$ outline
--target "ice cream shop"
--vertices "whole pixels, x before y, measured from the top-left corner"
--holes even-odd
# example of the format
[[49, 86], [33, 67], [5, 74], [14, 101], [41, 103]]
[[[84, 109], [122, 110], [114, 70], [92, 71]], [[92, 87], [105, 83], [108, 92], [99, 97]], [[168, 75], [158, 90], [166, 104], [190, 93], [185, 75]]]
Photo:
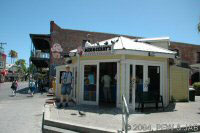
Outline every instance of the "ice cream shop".
[[[172, 94], [171, 90], [170, 75], [170, 68], [174, 61], [177, 53], [168, 49], [169, 43], [169, 38], [138, 39], [131, 39], [126, 37], [120, 36], [92, 44], [88, 42], [85, 43], [85, 45], [74, 50], [70, 51], [69, 55], [68, 60], [71, 60], [70, 67], [73, 74], [74, 79], [73, 84], [73, 89], [71, 95], [76, 101], [79, 104], [84, 104], [102, 106], [117, 107], [121, 108], [122, 99], [122, 95], [124, 95], [128, 104], [129, 108], [133, 109], [137, 108], [138, 104], [138, 93], [143, 92], [156, 93], [162, 96], [163, 100], [164, 106], [168, 105], [170, 98]], [[61, 88], [60, 90], [61, 84], [60, 78], [63, 71], [65, 71], [65, 65], [56, 66], [57, 86], [56, 95], [59, 99]]]

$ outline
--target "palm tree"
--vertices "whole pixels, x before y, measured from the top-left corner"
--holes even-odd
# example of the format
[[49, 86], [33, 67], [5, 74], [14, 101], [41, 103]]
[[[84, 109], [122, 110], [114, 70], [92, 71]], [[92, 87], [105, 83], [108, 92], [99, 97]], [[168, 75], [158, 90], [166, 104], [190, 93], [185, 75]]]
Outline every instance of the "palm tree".
[[199, 33], [200, 31], [200, 23], [199, 21], [198, 28]]
[[9, 55], [11, 58], [11, 62], [12, 64], [14, 62], [14, 58], [15, 60], [18, 56], [18, 53], [16, 51], [12, 50], [10, 50]]

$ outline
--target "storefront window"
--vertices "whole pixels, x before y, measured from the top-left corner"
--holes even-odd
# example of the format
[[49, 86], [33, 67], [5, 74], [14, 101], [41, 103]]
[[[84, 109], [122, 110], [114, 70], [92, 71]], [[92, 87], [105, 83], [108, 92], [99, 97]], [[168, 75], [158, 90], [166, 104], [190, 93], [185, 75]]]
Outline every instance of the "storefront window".
[[136, 102], [140, 101], [139, 100], [139, 97], [140, 95], [143, 91], [143, 65], [137, 65], [135, 66], [136, 80]]
[[96, 97], [97, 83], [97, 65], [85, 65], [84, 68], [84, 100], [87, 101], [96, 101]]
[[133, 65], [130, 65], [130, 80], [129, 93], [129, 103], [132, 103], [132, 93], [134, 85], [133, 71]]

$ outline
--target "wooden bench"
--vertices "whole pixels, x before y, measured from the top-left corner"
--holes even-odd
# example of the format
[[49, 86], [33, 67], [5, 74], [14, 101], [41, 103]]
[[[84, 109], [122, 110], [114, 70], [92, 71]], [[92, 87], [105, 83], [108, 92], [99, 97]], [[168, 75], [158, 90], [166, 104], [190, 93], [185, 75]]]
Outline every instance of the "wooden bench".
[[163, 98], [160, 94], [156, 94], [148, 92], [141, 92], [141, 94], [140, 92], [138, 96], [139, 102], [138, 109], [140, 109], [140, 104], [141, 106], [141, 112], [145, 111], [144, 110], [144, 104], [153, 103], [155, 103], [156, 108], [158, 111], [158, 104], [161, 103], [162, 105], [163, 110], [164, 112]]

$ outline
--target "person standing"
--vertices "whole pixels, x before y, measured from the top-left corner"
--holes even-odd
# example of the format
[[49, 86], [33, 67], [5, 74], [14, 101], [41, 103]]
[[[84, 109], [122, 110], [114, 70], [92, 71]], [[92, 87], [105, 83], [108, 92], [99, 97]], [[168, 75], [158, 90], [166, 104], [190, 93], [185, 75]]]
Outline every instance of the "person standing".
[[102, 78], [101, 81], [103, 84], [103, 89], [105, 101], [108, 102], [108, 100], [111, 101], [111, 93], [110, 89], [111, 81], [111, 77], [109, 75], [105, 74]]
[[[62, 86], [61, 84], [61, 100], [59, 106], [59, 108], [63, 107], [61, 106], [68, 107], [69, 98], [72, 88], [72, 82], [73, 76], [71, 71], [70, 70], [70, 66], [68, 65], [66, 65], [66, 71], [62, 73], [61, 82]], [[65, 103], [64, 101], [65, 99]]]
[[40, 87], [38, 87], [41, 94], [43, 94], [43, 90], [44, 86], [43, 85], [43, 79], [40, 78], [38, 82], [38, 86]]
[[32, 80], [31, 79], [29, 86], [30, 86], [31, 96], [33, 96], [35, 91], [35, 82]]
[[18, 88], [18, 84], [17, 80], [14, 80], [12, 83], [11, 87], [13, 91], [13, 96], [17, 95], [16, 94], [17, 88]]
[[56, 77], [53, 77], [52, 83], [51, 87], [52, 85], [52, 92], [55, 96], [56, 90]]
[[95, 84], [94, 73], [91, 71], [88, 76], [89, 84], [92, 85], [90, 84], [94, 85]]

